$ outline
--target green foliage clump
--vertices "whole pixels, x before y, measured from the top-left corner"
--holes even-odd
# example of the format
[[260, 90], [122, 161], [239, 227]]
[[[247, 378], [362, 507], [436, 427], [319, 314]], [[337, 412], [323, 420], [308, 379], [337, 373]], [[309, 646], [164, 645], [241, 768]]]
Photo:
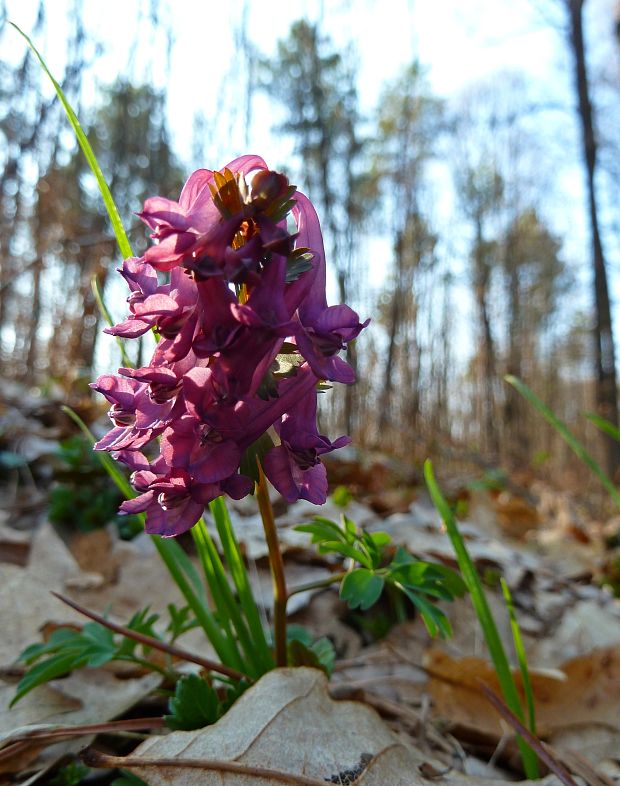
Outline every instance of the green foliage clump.
[[60, 466], [55, 475], [58, 482], [50, 491], [49, 500], [49, 519], [55, 524], [84, 532], [92, 531], [102, 527], [111, 522], [117, 525], [121, 537], [129, 539], [142, 530], [142, 525], [136, 516], [120, 516], [116, 513], [123, 498], [119, 490], [109, 484], [109, 478], [97, 455], [93, 452], [91, 444], [81, 435], [74, 435], [60, 442], [57, 454]]
[[466, 590], [464, 582], [454, 571], [442, 565], [418, 560], [403, 548], [399, 546], [395, 552], [391, 546], [391, 537], [385, 532], [368, 532], [360, 528], [343, 513], [340, 525], [324, 517], [315, 517], [311, 523], [297, 526], [295, 530], [309, 533], [320, 554], [338, 554], [351, 562], [341, 578], [340, 595], [351, 608], [366, 611], [377, 603], [385, 590], [394, 591], [405, 596], [419, 612], [431, 636], [450, 637], [451, 627], [447, 616], [435, 603], [439, 600], [450, 601], [463, 595]]
[[247, 683], [240, 682], [220, 688], [215, 688], [212, 684], [196, 674], [189, 674], [181, 677], [176, 683], [174, 696], [169, 700], [169, 714], [164, 717], [168, 727], [174, 730], [184, 730], [189, 731], [210, 725], [219, 720], [247, 687]]
[[[91, 622], [78, 629], [70, 627], [60, 627], [54, 631], [46, 642], [27, 646], [18, 659], [29, 667], [27, 671], [18, 684], [11, 706], [36, 687], [57, 678], [65, 676], [79, 668], [99, 668], [112, 661], [128, 661], [140, 666], [160, 672], [165, 676], [175, 676], [172, 672], [149, 659], [150, 647], [139, 644], [132, 638], [115, 634], [103, 624]], [[180, 635], [198, 623], [192, 618], [188, 608], [178, 609], [172, 603], [167, 607], [171, 619], [166, 629], [168, 643], [172, 644]], [[157, 639], [163, 640], [154, 627], [159, 619], [159, 614], [151, 613], [148, 607], [135, 613], [126, 627], [130, 630]]]

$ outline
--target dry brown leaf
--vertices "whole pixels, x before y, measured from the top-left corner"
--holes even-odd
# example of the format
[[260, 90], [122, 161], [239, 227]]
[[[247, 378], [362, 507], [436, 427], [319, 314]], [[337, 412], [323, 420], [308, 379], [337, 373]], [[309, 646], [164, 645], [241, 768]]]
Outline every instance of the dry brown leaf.
[[[140, 678], [120, 679], [109, 672], [101, 669], [82, 669], [63, 679], [54, 681], [36, 688], [9, 710], [9, 704], [15, 694], [15, 684], [0, 682], [0, 772], [17, 772], [33, 762], [47, 744], [36, 740], [26, 741], [19, 746], [14, 757], [2, 757], [2, 751], [9, 748], [14, 738], [29, 728], [50, 724], [77, 725], [93, 723], [111, 719], [123, 713], [156, 688], [161, 681], [160, 675], [152, 673]], [[45, 764], [71, 751], [75, 752], [84, 746], [88, 740], [58, 742], [48, 746], [45, 755]]]
[[528, 531], [538, 529], [541, 524], [541, 519], [537, 510], [532, 504], [522, 497], [516, 496], [507, 492], [502, 492], [494, 501], [494, 505], [497, 521], [503, 532], [512, 538], [523, 538]]
[[118, 572], [117, 561], [112, 551], [113, 543], [111, 534], [105, 529], [98, 529], [90, 532], [75, 534], [71, 539], [69, 547], [81, 570], [87, 572], [100, 573], [106, 584], [115, 581]]
[[45, 623], [50, 621], [83, 623], [82, 617], [66, 607], [50, 594], [50, 590], [62, 586], [61, 582], [50, 582], [49, 578], [40, 579], [26, 568], [20, 568], [10, 565], [1, 565], [0, 570], [0, 581], [2, 585], [0, 596], [0, 624], [2, 628], [0, 639], [0, 667], [6, 668], [11, 666], [26, 646], [40, 641], [40, 630]]
[[[300, 668], [276, 670], [266, 675], [242, 697], [216, 725], [196, 732], [176, 732], [167, 736], [147, 740], [127, 759], [113, 759], [117, 764], [132, 770], [151, 786], [261, 786], [273, 786], [282, 782], [295, 783], [303, 776], [306, 783], [347, 782], [346, 773], [356, 773], [355, 786], [420, 786], [428, 784], [427, 771], [442, 772], [441, 783], [445, 786], [473, 786], [480, 781], [452, 771], [422, 752], [405, 744], [389, 730], [374, 711], [364, 704], [349, 701], [337, 702], [328, 697], [326, 676], [316, 670]], [[251, 768], [273, 770], [290, 775], [289, 780], [251, 773]], [[213, 762], [229, 762], [250, 770], [245, 772], [225, 772]], [[550, 786], [558, 781], [553, 777], [537, 782], [540, 786]], [[168, 760], [167, 764], [144, 765], [149, 760]], [[507, 782], [489, 780], [489, 786], [507, 786]], [[193, 760], [195, 767], [183, 765]]]
[[[593, 727], [606, 726], [620, 732], [620, 648], [610, 647], [565, 662], [559, 668], [565, 676], [564, 680], [533, 672], [531, 678], [536, 706], [537, 730], [540, 736], [547, 738], [563, 729], [579, 727], [583, 730]], [[502, 726], [497, 715], [480, 691], [479, 682], [483, 682], [499, 695], [501, 694], [494, 668], [487, 660], [471, 657], [457, 659], [437, 650], [430, 650], [424, 664], [432, 675], [428, 685], [438, 715], [461, 727], [496, 738], [502, 736]], [[519, 676], [515, 674], [517, 685], [521, 684]]]

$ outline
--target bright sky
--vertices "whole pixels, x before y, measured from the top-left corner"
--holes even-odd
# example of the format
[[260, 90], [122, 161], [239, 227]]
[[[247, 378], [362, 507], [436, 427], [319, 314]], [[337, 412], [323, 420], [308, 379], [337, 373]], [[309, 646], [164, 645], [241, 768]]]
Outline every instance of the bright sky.
[[[99, 80], [107, 83], [122, 75], [150, 76], [157, 85], [169, 84], [172, 121], [180, 151], [189, 143], [188, 112], [202, 106], [207, 112], [217, 105], [223, 79], [234, 71], [239, 55], [232, 40], [246, 6], [248, 36], [264, 53], [274, 52], [276, 41], [286, 35], [292, 22], [303, 16], [321, 23], [323, 29], [340, 47], [353, 42], [359, 52], [361, 101], [368, 111], [374, 106], [382, 85], [417, 56], [427, 69], [432, 89], [441, 96], [451, 96], [472, 82], [504, 69], [521, 69], [541, 80], [554, 83], [554, 91], [566, 89], [556, 70], [566, 63], [559, 33], [551, 29], [537, 7], [554, 6], [554, 0], [419, 0], [299, 0], [258, 0], [198, 3], [194, 0], [174, 0], [172, 12], [166, 0], [161, 0], [160, 28], [155, 35], [150, 25], [141, 35], [141, 47], [135, 48], [136, 19], [142, 0], [107, 0], [103, 3], [85, 0], [85, 28], [104, 43], [107, 50], [93, 69]], [[36, 41], [55, 74], [62, 73], [64, 62], [64, 33], [70, 0], [47, 0], [48, 34]], [[8, 17], [29, 32], [33, 26], [37, 0], [8, 0]], [[3, 51], [20, 52], [22, 44], [13, 33], [3, 36]], [[171, 29], [175, 43], [170, 68], [166, 58], [166, 34]], [[257, 133], [270, 128], [270, 118], [258, 118]], [[611, 6], [612, 0], [590, 0], [592, 6]], [[277, 149], [277, 143], [271, 138], [264, 142]]]
[[[157, 87], [169, 86], [170, 119], [176, 153], [190, 166], [193, 112], [200, 107], [208, 118], [223, 101], [227, 108], [227, 118], [206, 141], [204, 166], [217, 168], [242, 152], [257, 152], [275, 166], [286, 157], [286, 147], [272, 132], [277, 117], [264, 98], [254, 102], [252, 135], [248, 151], [238, 108], [243, 98], [239, 83], [243, 65], [233, 38], [245, 11], [247, 35], [264, 54], [273, 53], [277, 40], [286, 36], [292, 22], [301, 17], [320, 22], [322, 29], [342, 48], [353, 42], [359, 57], [359, 89], [362, 106], [369, 112], [375, 105], [382, 86], [416, 57], [426, 69], [430, 87], [438, 96], [454, 97], [470, 84], [506, 70], [523, 70], [538, 82], [541, 97], [570, 108], [572, 101], [570, 64], [561, 31], [549, 23], [563, 22], [561, 0], [373, 0], [263, 0], [204, 2], [193, 0], [160, 0], [161, 14], [157, 29], [148, 24], [140, 32], [140, 46], [135, 47], [138, 9], [150, 7], [149, 0], [85, 0], [85, 27], [106, 46], [84, 87], [87, 97], [95, 97], [98, 83], [110, 83], [120, 76], [151, 79]], [[568, 256], [583, 262], [586, 238], [581, 171], [573, 167], [556, 178], [564, 202], [554, 217], [557, 232], [574, 231], [565, 248]], [[47, 0], [48, 33], [35, 41], [55, 74], [63, 74], [66, 21], [73, 0]], [[599, 60], [611, 27], [615, 0], [589, 0], [587, 6], [597, 28], [593, 36]], [[36, 0], [8, 0], [8, 17], [29, 32], [35, 19]], [[11, 60], [23, 53], [23, 44], [15, 32], [7, 31], [0, 40], [1, 56]], [[564, 121], [569, 139], [574, 138], [574, 120], [568, 112]], [[171, 61], [166, 58], [166, 35], [171, 32], [174, 42]]]

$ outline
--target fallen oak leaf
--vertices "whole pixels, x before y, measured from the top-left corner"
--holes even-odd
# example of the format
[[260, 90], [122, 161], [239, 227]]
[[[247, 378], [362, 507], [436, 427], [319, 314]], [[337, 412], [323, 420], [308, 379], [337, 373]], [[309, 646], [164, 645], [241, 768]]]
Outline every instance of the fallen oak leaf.
[[[415, 769], [427, 756], [414, 752], [391, 732], [373, 709], [359, 702], [334, 700], [329, 697], [327, 681], [322, 671], [300, 667], [272, 670], [246, 691], [216, 724], [195, 732], [177, 732], [145, 741], [131, 756], [108, 764], [130, 770], [153, 786], [195, 786], [286, 783], [324, 784], [340, 774], [358, 771], [362, 763], [369, 762], [358, 779], [360, 784], [387, 784], [394, 786], [421, 786], [425, 782]], [[201, 767], [201, 762], [210, 762], [207, 768]], [[176, 763], [167, 767], [169, 759]]]
[[[559, 674], [546, 670], [530, 669], [536, 712], [537, 733], [544, 738], [550, 737], [563, 729], [577, 727], [585, 728], [589, 725], [605, 725], [620, 732], [620, 717], [617, 710], [620, 699], [620, 649], [614, 646], [595, 650], [586, 655], [561, 663], [559, 670], [564, 679], [558, 679]], [[486, 660], [476, 657], [454, 658], [434, 648], [425, 654], [425, 667], [430, 677], [427, 688], [433, 699], [436, 713], [464, 730], [473, 730], [499, 740], [502, 732], [498, 719], [480, 693], [479, 682], [483, 682], [499, 694], [500, 689], [493, 666]], [[514, 675], [521, 694], [520, 675], [515, 670]]]
[[[110, 757], [91, 751], [86, 760], [90, 766], [119, 767], [128, 770], [152, 786], [277, 786], [283, 783], [301, 786], [323, 786], [327, 783], [352, 783], [359, 786], [429, 786], [423, 772], [440, 772], [444, 766], [424, 752], [405, 743], [389, 730], [373, 709], [360, 702], [332, 700], [328, 695], [326, 678], [321, 671], [302, 668], [273, 670], [252, 685], [217, 723], [198, 731], [178, 732], [146, 740], [129, 757]], [[477, 786], [481, 781], [453, 770], [441, 778], [443, 786]], [[558, 786], [556, 775], [537, 781], [523, 782], [523, 786]], [[506, 780], [488, 780], [489, 786], [510, 786]]]

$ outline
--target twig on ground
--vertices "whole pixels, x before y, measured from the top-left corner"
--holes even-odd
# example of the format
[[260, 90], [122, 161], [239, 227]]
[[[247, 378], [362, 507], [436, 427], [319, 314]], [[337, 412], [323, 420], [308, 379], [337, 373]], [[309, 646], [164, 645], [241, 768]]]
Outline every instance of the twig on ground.
[[72, 600], [56, 592], [51, 592], [54, 596], [78, 612], [98, 623], [119, 634], [136, 641], [144, 645], [163, 652], [183, 660], [194, 663], [209, 671], [220, 673], [233, 679], [252, 681], [248, 676], [234, 669], [211, 660], [199, 656], [150, 636], [138, 632], [112, 622], [101, 615], [89, 610]]
[[537, 754], [540, 758], [559, 779], [567, 786], [578, 786], [568, 771], [557, 759], [551, 752], [548, 747], [532, 734], [496, 694], [486, 685], [481, 681], [479, 681], [481, 689], [488, 700], [498, 712], [528, 744]]

